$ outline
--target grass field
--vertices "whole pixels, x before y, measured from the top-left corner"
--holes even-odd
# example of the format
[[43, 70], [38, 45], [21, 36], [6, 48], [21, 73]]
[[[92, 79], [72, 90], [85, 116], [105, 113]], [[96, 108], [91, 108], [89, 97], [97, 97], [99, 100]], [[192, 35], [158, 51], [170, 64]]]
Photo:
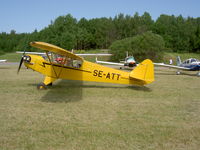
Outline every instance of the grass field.
[[116, 150], [120, 149], [125, 150], [141, 149], [156, 150], [180, 150], [184, 149], [191, 150], [198, 150], [200, 146], [200, 79], [192, 74], [176, 76], [174, 70], [156, 68], [155, 81], [154, 83], [144, 87], [129, 86], [99, 83], [61, 80], [55, 82], [54, 86], [46, 90], [37, 91], [36, 85], [43, 80], [43, 76], [36, 72], [22, 68], [19, 75], [16, 74], [18, 65], [0, 65], [0, 150], [42, 150], [46, 149], [51, 150], [92, 150], [96, 149], [101, 150]]

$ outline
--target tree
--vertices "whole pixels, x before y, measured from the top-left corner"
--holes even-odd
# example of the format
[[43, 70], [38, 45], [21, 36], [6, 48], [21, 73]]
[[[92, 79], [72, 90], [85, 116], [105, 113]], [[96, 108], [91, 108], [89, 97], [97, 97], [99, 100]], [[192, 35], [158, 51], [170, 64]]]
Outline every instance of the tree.
[[155, 34], [151, 32], [147, 32], [140, 35], [136, 35], [136, 36], [130, 38], [126, 38], [122, 40], [115, 41], [110, 47], [111, 50], [114, 55], [113, 58], [114, 60], [118, 60], [124, 58], [127, 51], [136, 58], [136, 60], [140, 61], [147, 58], [157, 61], [162, 59], [163, 51], [163, 50], [165, 47], [164, 41], [162, 37], [157, 34]]
[[36, 50], [29, 46], [29, 42], [34, 41], [42, 41], [54, 44], [69, 49], [73, 48], [78, 49], [98, 49], [102, 48], [107, 49], [114, 41], [132, 37], [139, 35], [142, 35], [147, 32], [151, 31], [163, 37], [165, 44], [166, 48], [175, 52], [179, 51], [182, 52], [200, 52], [200, 43], [199, 39], [200, 35], [200, 18], [190, 18], [192, 17], [185, 18], [180, 15], [178, 16], [161, 14], [155, 22], [152, 20], [151, 15], [147, 12], [143, 12], [145, 13], [140, 16], [137, 12], [131, 16], [131, 15], [118, 14], [113, 18], [108, 18], [104, 17], [100, 18], [90, 19], [81, 18], [79, 21], [70, 14], [65, 15], [57, 17], [54, 21], [51, 21], [49, 25], [40, 31], [35, 30], [31, 33], [26, 33], [18, 34], [15, 30], [11, 30], [10, 33], [0, 33], [0, 51], [8, 52], [18, 50], [23, 50], [25, 46], [30, 50]]

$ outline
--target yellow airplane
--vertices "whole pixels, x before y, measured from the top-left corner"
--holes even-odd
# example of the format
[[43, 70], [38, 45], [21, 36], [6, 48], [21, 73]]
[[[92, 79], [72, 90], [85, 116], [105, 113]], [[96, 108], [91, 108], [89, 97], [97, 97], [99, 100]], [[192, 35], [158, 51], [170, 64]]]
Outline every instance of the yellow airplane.
[[43, 42], [31, 42], [30, 45], [37, 48], [44, 50], [46, 54], [46, 56], [35, 55], [29, 54], [28, 55], [24, 53], [21, 60], [19, 65], [18, 72], [20, 71], [21, 66], [23, 62], [26, 67], [38, 72], [44, 75], [45, 77], [44, 81], [37, 86], [38, 89], [46, 89], [46, 85], [52, 85], [53, 82], [58, 79], [78, 80], [85, 81], [101, 82], [121, 84], [141, 85], [145, 85], [150, 83], [154, 81], [154, 66], [151, 60], [146, 59], [130, 72], [126, 72], [119, 70], [111, 68], [87, 61], [81, 57], [68, 51], [54, 45]]

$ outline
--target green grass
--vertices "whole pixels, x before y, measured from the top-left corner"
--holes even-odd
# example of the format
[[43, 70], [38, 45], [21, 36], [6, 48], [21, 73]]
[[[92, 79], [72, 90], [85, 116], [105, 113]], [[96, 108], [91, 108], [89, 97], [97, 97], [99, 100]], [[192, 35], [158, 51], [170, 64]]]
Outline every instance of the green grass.
[[37, 91], [36, 86], [38, 83], [43, 81], [43, 76], [36, 72], [22, 68], [19, 75], [16, 74], [17, 66], [13, 66], [0, 65], [0, 148], [2, 150], [41, 150], [45, 149], [58, 150], [62, 149], [79, 150], [107, 149], [112, 150], [116, 150], [120, 149], [124, 150], [141, 149], [156, 150], [187, 149], [198, 150], [200, 146], [200, 93], [199, 91], [200, 79], [192, 74], [176, 76], [173, 70], [155, 68], [156, 73], [155, 82], [145, 87], [141, 87], [100, 83], [75, 81], [59, 80], [55, 82], [54, 86], [46, 90]]
[[21, 58], [22, 54], [12, 53], [7, 53], [3, 55], [0, 55], [0, 59], [5, 59], [9, 62], [19, 62]]

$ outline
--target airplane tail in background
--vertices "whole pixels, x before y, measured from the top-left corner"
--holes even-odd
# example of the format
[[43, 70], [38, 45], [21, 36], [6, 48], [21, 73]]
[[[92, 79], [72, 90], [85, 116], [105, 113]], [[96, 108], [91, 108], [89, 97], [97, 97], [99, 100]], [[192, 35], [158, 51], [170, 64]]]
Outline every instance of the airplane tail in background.
[[177, 56], [177, 66], [178, 66], [182, 63], [181, 60], [180, 56]]
[[137, 79], [137, 80], [141, 80], [145, 83], [143, 84], [148, 84], [154, 81], [154, 66], [151, 60], [147, 59], [145, 60], [141, 63], [134, 69], [130, 72], [130, 78]]
[[126, 57], [130, 56], [129, 55], [127, 50], [126, 53]]

